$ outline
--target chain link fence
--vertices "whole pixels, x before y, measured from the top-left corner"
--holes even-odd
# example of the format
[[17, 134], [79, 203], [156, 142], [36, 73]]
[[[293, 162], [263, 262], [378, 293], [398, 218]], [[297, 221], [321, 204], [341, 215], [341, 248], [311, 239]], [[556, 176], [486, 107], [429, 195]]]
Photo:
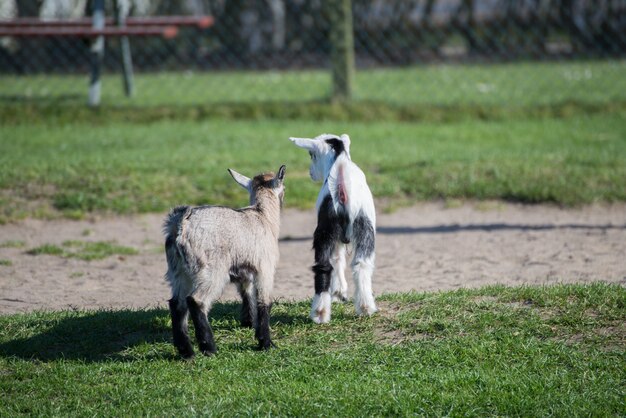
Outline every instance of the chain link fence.
[[[332, 0], [189, 0], [174, 2], [162, 0], [106, 0], [105, 16], [212, 16], [215, 23], [211, 27], [180, 26], [176, 37], [169, 38], [159, 35], [129, 36], [135, 87], [131, 98], [126, 96], [122, 87], [123, 54], [120, 37], [106, 37], [102, 65], [102, 103], [146, 106], [268, 101], [284, 102], [325, 100], [337, 94], [342, 84], [350, 83], [347, 93], [353, 100], [424, 104], [503, 104], [530, 105], [574, 101], [597, 102], [626, 100], [626, 0]], [[77, 36], [39, 36], [11, 35], [6, 22], [32, 17], [44, 21], [71, 22], [92, 16], [94, 0], [0, 0], [0, 28], [5, 30], [0, 38], [0, 102], [86, 102], [93, 38]], [[348, 12], [340, 13], [347, 3]]]

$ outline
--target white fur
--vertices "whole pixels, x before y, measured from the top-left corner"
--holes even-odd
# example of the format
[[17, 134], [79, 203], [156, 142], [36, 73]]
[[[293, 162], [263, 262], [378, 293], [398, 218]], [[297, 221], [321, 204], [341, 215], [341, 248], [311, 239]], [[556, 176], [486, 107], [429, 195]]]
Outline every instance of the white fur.
[[[350, 219], [356, 219], [361, 209], [372, 222], [372, 226], [376, 224], [376, 217], [373, 197], [367, 183], [365, 175], [361, 169], [349, 159], [346, 156], [342, 155], [337, 158], [335, 163], [331, 168], [327, 177], [328, 190], [333, 198], [333, 203], [336, 211], [340, 211], [340, 203], [337, 199], [338, 179], [338, 171], [342, 167], [344, 185], [348, 195], [348, 201], [345, 207]], [[325, 196], [318, 196], [318, 209]]]
[[[350, 221], [347, 230], [347, 236], [352, 243], [348, 246], [338, 242], [335, 249], [334, 255], [330, 261], [333, 268], [331, 279], [330, 293], [327, 298], [324, 291], [321, 295], [315, 295], [312, 304], [311, 317], [315, 323], [322, 323], [330, 320], [330, 296], [335, 300], [344, 299], [347, 293], [347, 285], [344, 272], [346, 263], [345, 258], [346, 252], [352, 248], [354, 239], [352, 226], [353, 222], [361, 212], [368, 218], [375, 230], [376, 216], [373, 197], [367, 183], [365, 173], [351, 160], [350, 151], [351, 140], [348, 135], [322, 134], [313, 139], [307, 138], [289, 138], [294, 144], [307, 150], [311, 156], [310, 177], [315, 181], [324, 181], [317, 198], [316, 207], [318, 213], [325, 198], [330, 195], [332, 199], [334, 210], [338, 213], [342, 212], [347, 213]], [[373, 254], [365, 259], [357, 259], [356, 254], [351, 264], [355, 286], [354, 299], [356, 313], [360, 315], [365, 314], [370, 315], [377, 311], [372, 291], [371, 280], [375, 265], [375, 258]], [[335, 157], [332, 147], [325, 141], [329, 139], [337, 139], [343, 142], [345, 152]], [[339, 198], [339, 188], [343, 188], [348, 198], [344, 205]]]
[[331, 284], [330, 289], [333, 301], [338, 301], [342, 302], [347, 300], [347, 293], [348, 289], [345, 277], [346, 259], [347, 246], [344, 244], [337, 244], [333, 258], [331, 260], [331, 264], [333, 267], [333, 271], [331, 277]]
[[329, 292], [323, 292], [320, 294], [316, 294], [313, 299], [311, 309], [310, 316], [313, 321], [318, 324], [329, 323], [331, 316], [331, 296]]
[[[187, 307], [186, 297], [191, 296], [205, 314], [210, 310], [213, 303], [220, 297], [225, 286], [230, 280], [230, 272], [233, 266], [247, 265], [256, 272], [241, 278], [240, 289], [250, 296], [251, 317], [255, 326], [257, 303], [270, 306], [276, 265], [279, 259], [278, 241], [280, 221], [280, 212], [284, 188], [283, 182], [284, 165], [274, 178], [272, 187], [255, 186], [255, 181], [233, 170], [228, 170], [235, 181], [249, 192], [251, 206], [237, 210], [216, 206], [207, 206], [196, 208], [181, 205], [169, 213], [164, 224], [166, 239], [166, 255], [168, 267], [166, 277], [172, 289], [172, 299], [176, 299], [180, 307]], [[274, 174], [258, 175], [258, 178], [269, 178]]]
[[[180, 304], [184, 307], [186, 297], [191, 295], [205, 311], [209, 310], [214, 301], [218, 299], [229, 280], [229, 269], [234, 265], [245, 262], [254, 267], [258, 274], [252, 281], [259, 300], [269, 306], [275, 271], [279, 256], [278, 245], [278, 238], [280, 218], [280, 197], [276, 195], [284, 189], [282, 183], [273, 189], [252, 190], [252, 180], [232, 170], [229, 170], [234, 179], [250, 192], [251, 209], [257, 204], [262, 205], [266, 210], [262, 212], [257, 210], [242, 210], [236, 211], [222, 207], [204, 207], [195, 211], [188, 207], [180, 207], [173, 210], [168, 216], [164, 227], [166, 235], [175, 236], [175, 246], [168, 247], [166, 251], [168, 264], [167, 278], [172, 288], [172, 296], [179, 299]], [[185, 257], [180, 256], [183, 248]]]
[[373, 255], [363, 260], [353, 260], [352, 265], [353, 280], [355, 284], [355, 289], [354, 300], [355, 310], [358, 315], [370, 315], [376, 312], [377, 310], [371, 286], [371, 277], [373, 273], [375, 265], [375, 257]]

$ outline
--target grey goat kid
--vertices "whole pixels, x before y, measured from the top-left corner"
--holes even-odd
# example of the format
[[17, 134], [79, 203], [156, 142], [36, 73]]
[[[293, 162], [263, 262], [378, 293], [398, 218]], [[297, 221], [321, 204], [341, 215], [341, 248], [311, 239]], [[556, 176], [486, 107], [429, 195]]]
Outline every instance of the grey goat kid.
[[201, 353], [208, 355], [217, 352], [211, 327], [208, 321], [208, 314], [213, 304], [221, 295], [225, 286], [230, 280], [236, 284], [243, 301], [241, 320], [243, 326], [253, 326], [260, 349], [269, 349], [273, 344], [270, 338], [269, 319], [274, 276], [279, 257], [278, 241], [280, 221], [280, 212], [284, 195], [285, 166], [283, 164], [276, 175], [272, 173], [258, 175], [251, 179], [232, 170], [228, 170], [235, 181], [249, 192], [250, 206], [238, 209], [216, 206], [202, 206], [198, 207], [180, 206], [171, 211], [164, 222], [165, 248], [168, 267], [166, 278], [171, 287], [172, 295], [169, 304], [172, 320], [174, 345], [182, 357], [189, 358], [195, 355], [188, 334], [188, 317], [190, 314]]
[[371, 282], [375, 261], [375, 232], [376, 218], [373, 198], [364, 174], [358, 166], [352, 162], [350, 155], [350, 139], [348, 135], [322, 134], [313, 139], [305, 138], [289, 138], [298, 146], [307, 150], [311, 157], [310, 176], [315, 181], [324, 181], [318, 196], [316, 206], [318, 217], [318, 223], [314, 235], [315, 264], [312, 269], [315, 275], [315, 291], [310, 316], [315, 323], [325, 323], [330, 321], [331, 311], [331, 299], [345, 300], [347, 296], [347, 285], [344, 273], [346, 265], [346, 251], [351, 250], [354, 255], [351, 263], [353, 280], [355, 285], [354, 302], [357, 314], [373, 314], [377, 309], [372, 291]]

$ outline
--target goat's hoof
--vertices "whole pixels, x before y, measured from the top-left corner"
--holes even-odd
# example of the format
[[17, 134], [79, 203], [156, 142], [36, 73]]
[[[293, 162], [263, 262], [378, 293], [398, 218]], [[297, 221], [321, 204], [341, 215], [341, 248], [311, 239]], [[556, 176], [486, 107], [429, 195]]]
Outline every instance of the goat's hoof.
[[217, 348], [214, 346], [201, 346], [200, 349], [203, 355], [208, 356], [214, 355], [217, 351]]
[[175, 346], [180, 356], [184, 359], [192, 359], [194, 356], [194, 351], [190, 343], [184, 344], [176, 345]]
[[325, 311], [317, 311], [310, 316], [313, 322], [317, 324], [324, 324], [329, 322], [330, 320], [330, 315], [327, 315]]
[[371, 306], [365, 306], [365, 305], [360, 307], [360, 309], [357, 309], [356, 312], [358, 316], [370, 316], [377, 312], [378, 310], [375, 305]]
[[348, 301], [348, 299], [346, 295], [339, 293], [335, 293], [334, 295], [333, 293], [332, 300], [334, 302], [339, 302], [343, 303]]
[[275, 348], [277, 348], [275, 344], [270, 340], [266, 341], [265, 340], [263, 341], [259, 341], [259, 344], [258, 349], [262, 351], [266, 351]]
[[191, 350], [179, 350], [179, 355], [185, 360], [191, 360], [194, 358], [195, 354], [193, 350], [193, 349]]

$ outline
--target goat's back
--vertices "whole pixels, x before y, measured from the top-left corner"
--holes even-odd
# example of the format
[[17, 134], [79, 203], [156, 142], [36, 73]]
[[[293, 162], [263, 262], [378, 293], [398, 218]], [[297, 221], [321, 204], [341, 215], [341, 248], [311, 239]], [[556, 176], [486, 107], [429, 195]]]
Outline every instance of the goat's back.
[[227, 269], [236, 264], [246, 263], [254, 265], [260, 264], [264, 259], [269, 258], [268, 262], [273, 266], [278, 252], [278, 244], [276, 240], [264, 225], [264, 219], [254, 207], [235, 209], [218, 206], [203, 206], [199, 207], [178, 207], [171, 211], [166, 220], [164, 229], [166, 233], [166, 249], [169, 264], [171, 258], [176, 257], [183, 260], [185, 269], [191, 274], [196, 273], [202, 266], [210, 264], [217, 268]]
[[350, 159], [339, 157], [334, 164], [324, 185], [318, 197], [318, 210], [323, 200], [327, 195], [331, 196], [336, 214], [344, 213], [348, 216], [350, 224], [362, 213], [370, 219], [374, 225], [376, 217], [373, 197], [368, 185], [364, 172], [353, 162]]

